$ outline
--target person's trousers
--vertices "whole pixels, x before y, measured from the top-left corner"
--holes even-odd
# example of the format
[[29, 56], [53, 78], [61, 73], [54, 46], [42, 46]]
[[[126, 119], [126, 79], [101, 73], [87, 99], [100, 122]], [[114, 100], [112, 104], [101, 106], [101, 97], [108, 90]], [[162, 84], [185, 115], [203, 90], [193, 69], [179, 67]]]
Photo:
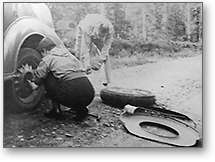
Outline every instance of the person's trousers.
[[55, 101], [62, 105], [66, 106], [71, 108], [79, 114], [86, 111], [86, 106], [88, 106], [92, 101], [94, 97], [95, 93], [94, 89], [91, 83], [87, 77], [83, 77], [77, 78], [67, 81], [63, 81], [56, 78], [51, 74], [45, 79], [44, 84], [45, 89], [50, 99]]
[[86, 70], [91, 68], [90, 61], [91, 60], [90, 57], [90, 49], [91, 39], [89, 35], [78, 26], [77, 28], [76, 35], [75, 49], [76, 53], [76, 57], [80, 60], [81, 64], [83, 70]]

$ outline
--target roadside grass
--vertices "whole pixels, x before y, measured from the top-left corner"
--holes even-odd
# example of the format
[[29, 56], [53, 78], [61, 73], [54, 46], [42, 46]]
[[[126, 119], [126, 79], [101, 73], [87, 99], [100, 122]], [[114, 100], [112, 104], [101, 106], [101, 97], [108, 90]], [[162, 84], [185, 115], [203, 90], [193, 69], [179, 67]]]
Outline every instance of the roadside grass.
[[139, 65], [142, 65], [148, 63], [147, 57], [139, 54], [137, 55], [130, 56], [120, 57], [122, 58], [112, 57], [110, 58], [111, 66], [114, 70], [115, 69], [121, 68], [126, 66], [128, 67], [131, 67]]
[[126, 66], [127, 67], [131, 67], [139, 65], [141, 65], [149, 63], [155, 63], [160, 60], [167, 59], [174, 59], [188, 57], [192, 57], [203, 54], [201, 50], [196, 50], [184, 49], [183, 51], [172, 53], [159, 50], [159, 51], [148, 52], [131, 54], [125, 53], [121, 53], [117, 56], [111, 56], [110, 59], [112, 69], [118, 69]]

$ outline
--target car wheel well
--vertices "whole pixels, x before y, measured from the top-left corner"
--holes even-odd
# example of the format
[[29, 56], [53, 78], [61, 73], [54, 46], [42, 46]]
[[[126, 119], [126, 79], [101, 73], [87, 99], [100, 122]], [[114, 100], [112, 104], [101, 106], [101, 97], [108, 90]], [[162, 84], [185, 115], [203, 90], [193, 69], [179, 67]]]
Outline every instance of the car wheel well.
[[40, 40], [44, 38], [44, 36], [39, 34], [34, 34], [32, 35], [31, 35], [25, 39], [25, 40], [22, 45], [20, 49], [26, 47], [24, 48], [28, 47], [26, 48], [31, 48], [38, 51], [40, 53], [37, 48], [38, 48], [38, 44], [40, 41]]

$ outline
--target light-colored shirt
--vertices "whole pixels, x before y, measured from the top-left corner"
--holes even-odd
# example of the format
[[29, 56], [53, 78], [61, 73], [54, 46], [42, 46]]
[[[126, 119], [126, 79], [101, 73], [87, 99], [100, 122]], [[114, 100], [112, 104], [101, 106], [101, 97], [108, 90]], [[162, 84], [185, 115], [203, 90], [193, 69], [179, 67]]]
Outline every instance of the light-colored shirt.
[[39, 83], [40, 81], [40, 79], [45, 79], [50, 71], [51, 72], [56, 78], [64, 80], [70, 80], [78, 77], [85, 76], [85, 73], [83, 73], [81, 68], [80, 61], [66, 49], [64, 48], [59, 48], [55, 47], [50, 51], [48, 53], [42, 60], [35, 71], [35, 75]]
[[[110, 21], [103, 16], [104, 15], [94, 14], [88, 14], [79, 24], [77, 28], [76, 37], [76, 44], [75, 49], [77, 58], [86, 57], [82, 55], [88, 55], [88, 54], [90, 50], [90, 43], [94, 43], [97, 47], [98, 41], [104, 47], [100, 48], [99, 48], [101, 52], [101, 57], [104, 61], [109, 54], [109, 50], [111, 46], [113, 39], [114, 30], [113, 26]], [[104, 40], [100, 39], [99, 36], [98, 31], [99, 33], [99, 28], [101, 24], [109, 28], [107, 35]]]
[[[106, 69], [110, 69], [109, 61], [108, 56], [109, 58], [109, 52], [113, 40], [114, 28], [110, 21], [103, 16], [104, 15], [96, 14], [88, 14], [79, 24], [77, 27], [76, 37], [75, 52], [76, 57], [81, 61], [82, 67], [84, 70], [91, 68], [90, 62], [91, 60], [90, 55], [90, 51], [92, 44], [93, 43], [99, 50], [99, 58], [100, 62], [105, 62], [106, 66], [105, 70]], [[104, 40], [100, 39], [99, 36], [99, 28], [101, 24], [109, 28], [108, 32]], [[106, 71], [105, 73], [107, 74], [110, 72]], [[106, 63], [106, 60], [108, 60], [108, 63]], [[109, 78], [111, 77], [107, 76], [105, 76]]]

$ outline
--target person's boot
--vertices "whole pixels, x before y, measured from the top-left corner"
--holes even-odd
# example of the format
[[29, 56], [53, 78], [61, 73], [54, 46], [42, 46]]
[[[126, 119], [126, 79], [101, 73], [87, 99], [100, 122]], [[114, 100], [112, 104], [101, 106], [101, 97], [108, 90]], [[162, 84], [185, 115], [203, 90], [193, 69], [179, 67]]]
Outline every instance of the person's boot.
[[48, 118], [52, 118], [61, 119], [62, 117], [62, 112], [60, 108], [60, 104], [55, 101], [51, 100], [52, 101], [53, 109], [52, 107], [51, 111], [48, 112], [43, 115]]
[[80, 121], [80, 122], [84, 120], [88, 114], [89, 110], [85, 107], [84, 109], [82, 108], [81, 110], [81, 108], [76, 111], [76, 116], [74, 118], [75, 121]]
[[47, 118], [58, 118], [56, 117], [60, 116], [61, 112], [60, 114], [56, 109], [51, 109], [51, 111], [44, 113], [44, 116]]

